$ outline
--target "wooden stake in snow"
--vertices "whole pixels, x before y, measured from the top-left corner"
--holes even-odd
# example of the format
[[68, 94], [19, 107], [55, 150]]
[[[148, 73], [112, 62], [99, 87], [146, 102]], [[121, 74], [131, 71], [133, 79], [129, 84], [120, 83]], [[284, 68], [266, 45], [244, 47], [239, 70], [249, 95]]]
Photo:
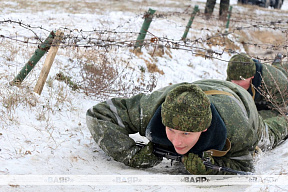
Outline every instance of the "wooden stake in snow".
[[45, 62], [43, 66], [38, 80], [34, 89], [34, 93], [35, 92], [40, 95], [42, 91], [47, 78], [52, 65], [59, 47], [61, 41], [63, 37], [64, 33], [59, 30], [58, 30], [52, 43], [51, 47], [48, 52]]

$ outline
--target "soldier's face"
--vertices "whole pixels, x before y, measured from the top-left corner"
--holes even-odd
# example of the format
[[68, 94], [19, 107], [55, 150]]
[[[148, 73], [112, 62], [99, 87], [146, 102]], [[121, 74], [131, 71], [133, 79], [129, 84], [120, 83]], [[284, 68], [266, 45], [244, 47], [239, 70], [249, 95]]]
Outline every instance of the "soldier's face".
[[183, 155], [185, 154], [196, 144], [200, 137], [201, 133], [207, 130], [207, 129], [201, 132], [188, 132], [176, 130], [168, 127], [166, 127], [166, 134], [168, 139], [170, 140], [174, 147], [176, 152]]
[[232, 80], [230, 81], [242, 87], [247, 90], [248, 90], [251, 84], [251, 82], [254, 77], [254, 76], [246, 79], [240, 80]]

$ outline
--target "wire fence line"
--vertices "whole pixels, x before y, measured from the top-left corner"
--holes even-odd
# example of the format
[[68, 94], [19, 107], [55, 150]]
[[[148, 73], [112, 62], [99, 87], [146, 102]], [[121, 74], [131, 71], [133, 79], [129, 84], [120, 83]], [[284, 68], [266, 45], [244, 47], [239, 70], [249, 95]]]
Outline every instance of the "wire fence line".
[[[236, 16], [231, 19], [232, 26], [230, 28], [228, 33], [219, 31], [215, 32], [211, 35], [194, 39], [176, 40], [165, 36], [161, 37], [155, 35], [149, 31], [147, 31], [147, 36], [143, 42], [143, 46], [152, 46], [156, 48], [160, 45], [165, 48], [189, 51], [193, 54], [201, 55], [206, 58], [221, 59], [221, 55], [226, 52], [230, 53], [234, 53], [238, 52], [230, 48], [226, 48], [225, 45], [229, 39], [225, 37], [231, 34], [241, 31], [250, 30], [262, 30], [277, 31], [284, 34], [287, 38], [288, 28], [287, 26], [288, 20], [262, 21], [250, 19], [248, 22], [247, 19]], [[132, 48], [136, 42], [136, 36], [141, 33], [134, 31], [121, 31], [122, 24], [113, 29], [105, 30], [94, 29], [90, 30], [84, 30], [75, 28], [73, 29], [65, 27], [58, 28], [65, 34], [61, 42], [60, 48], [74, 47], [78, 47], [109, 50], [114, 47], [125, 47]], [[34, 26], [18, 21], [9, 19], [0, 21], [0, 26], [5, 24], [5, 27], [13, 26], [17, 26], [26, 30], [34, 35], [30, 36], [18, 34], [0, 34], [0, 41], [5, 39], [28, 45], [38, 45], [43, 42], [44, 38], [40, 37], [39, 31], [46, 33], [52, 31], [41, 26]], [[268, 51], [272, 50], [276, 51], [287, 50], [287, 44], [269, 44], [250, 42], [240, 42], [245, 46], [252, 46], [263, 49]], [[155, 14], [155, 18], [168, 18], [172, 15], [187, 15], [187, 13], [173, 12], [175, 13]], [[264, 61], [271, 62], [271, 59], [264, 57], [259, 59]], [[208, 46], [211, 45], [218, 46], [219, 50], [212, 49]], [[208, 28], [200, 28], [199, 31], [212, 31]], [[205, 22], [205, 19], [197, 21], [193, 21], [197, 24]], [[210, 41], [216, 38], [220, 39], [217, 43]], [[204, 14], [198, 13], [198, 17], [204, 17]], [[206, 47], [200, 46], [204, 44], [209, 45]], [[286, 53], [282, 55], [286, 58]], [[182, 26], [184, 30], [186, 26]]]

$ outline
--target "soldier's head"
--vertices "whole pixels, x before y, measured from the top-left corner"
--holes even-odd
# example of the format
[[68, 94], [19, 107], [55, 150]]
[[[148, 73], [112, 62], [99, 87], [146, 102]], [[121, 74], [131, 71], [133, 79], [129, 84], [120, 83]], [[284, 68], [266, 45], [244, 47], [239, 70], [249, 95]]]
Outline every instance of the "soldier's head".
[[197, 85], [191, 84], [183, 84], [171, 90], [168, 94], [162, 106], [161, 112], [162, 122], [166, 127], [166, 134], [168, 138], [172, 143], [177, 153], [184, 154], [188, 152], [197, 142], [202, 132], [206, 131], [210, 125], [212, 120], [212, 114], [210, 106], [210, 102], [208, 98], [205, 94]]
[[250, 86], [252, 79], [253, 79], [256, 72], [256, 67], [254, 62], [248, 55], [244, 53], [239, 53], [241, 54], [234, 55], [230, 60], [228, 64], [227, 71], [227, 80], [229, 80], [241, 86], [247, 90]]

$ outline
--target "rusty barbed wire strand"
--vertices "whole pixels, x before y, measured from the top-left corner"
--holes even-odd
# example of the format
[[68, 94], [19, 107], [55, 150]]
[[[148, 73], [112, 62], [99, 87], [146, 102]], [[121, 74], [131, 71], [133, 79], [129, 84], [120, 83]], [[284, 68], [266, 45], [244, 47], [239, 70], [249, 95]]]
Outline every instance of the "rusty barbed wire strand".
[[[225, 42], [215, 43], [209, 42], [214, 38], [225, 38], [227, 35], [232, 34], [238, 31], [253, 29], [264, 30], [262, 29], [277, 30], [287, 35], [288, 28], [284, 26], [288, 21], [276, 20], [278, 21], [267, 21], [263, 22], [255, 21], [256, 24], [251, 24], [247, 25], [247, 21], [245, 21], [246, 26], [241, 25], [242, 20], [231, 19], [232, 26], [228, 34], [226, 33], [217, 32], [217, 34], [192, 40], [193, 39], [186, 39], [186, 41], [170, 39], [167, 37], [157, 37], [157, 43], [162, 45], [167, 48], [180, 50], [189, 51], [193, 54], [201, 55], [208, 59], [218, 59], [224, 52], [237, 53], [233, 50], [224, 48], [220, 50], [213, 50], [210, 48], [197, 47], [198, 44], [203, 44], [217, 46], [225, 46]], [[67, 47], [81, 47], [88, 48], [95, 47], [108, 49], [115, 46], [118, 47], [132, 47], [136, 41], [135, 36], [139, 34], [139, 32], [127, 31], [116, 31], [126, 23], [132, 22], [130, 20], [112, 30], [99, 30], [95, 29], [91, 30], [74, 29], [70, 29], [66, 27], [59, 28], [67, 33], [64, 36], [60, 47], [64, 48]], [[28, 44], [38, 45], [42, 41], [41, 39], [34, 30], [42, 30], [47, 33], [51, 31], [40, 26], [33, 26], [26, 24], [21, 21], [16, 21], [9, 19], [7, 20], [0, 21], [0, 25], [5, 23], [10, 24], [15, 24], [27, 30], [31, 31], [34, 35], [34, 37], [29, 37], [21, 35], [11, 36], [0, 34], [0, 38]], [[274, 50], [287, 49], [287, 45], [264, 44], [247, 42], [242, 42], [242, 44], [270, 50]], [[144, 42], [144, 46], [155, 46], [155, 44], [152, 40], [146, 39]], [[184, 14], [176, 12], [164, 15], [164, 14], [155, 15], [158, 18], [171, 15], [180, 14]], [[262, 58], [257, 58], [269, 62], [272, 59]], [[208, 28], [201, 28], [200, 31], [202, 30], [211, 31]], [[125, 34], [126, 40], [120, 35]], [[153, 33], [151, 39], [156, 37]], [[203, 14], [199, 14], [201, 18]], [[240, 23], [240, 27], [236, 25]], [[200, 54], [196, 52], [203, 52]], [[130, 37], [126, 36], [130, 34]]]

